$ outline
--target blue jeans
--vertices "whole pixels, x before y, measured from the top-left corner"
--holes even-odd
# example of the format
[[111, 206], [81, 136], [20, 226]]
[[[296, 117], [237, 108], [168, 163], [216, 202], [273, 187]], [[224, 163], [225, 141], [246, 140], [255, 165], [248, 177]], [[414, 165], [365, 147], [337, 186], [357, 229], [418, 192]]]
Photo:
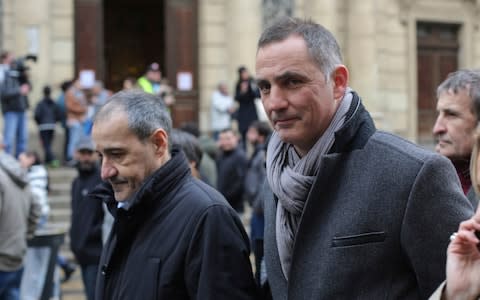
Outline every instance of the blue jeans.
[[21, 280], [23, 271], [23, 267], [16, 271], [6, 272], [0, 271], [0, 300], [16, 300], [20, 299], [19, 294]]
[[7, 112], [3, 114], [4, 120], [4, 137], [5, 151], [10, 154], [16, 157], [21, 153], [26, 151], [28, 135], [27, 121], [26, 112]]
[[100, 266], [96, 265], [82, 265], [81, 267], [82, 279], [84, 284], [86, 296], [87, 296], [87, 300], [94, 300], [95, 292], [96, 281], [98, 268]]

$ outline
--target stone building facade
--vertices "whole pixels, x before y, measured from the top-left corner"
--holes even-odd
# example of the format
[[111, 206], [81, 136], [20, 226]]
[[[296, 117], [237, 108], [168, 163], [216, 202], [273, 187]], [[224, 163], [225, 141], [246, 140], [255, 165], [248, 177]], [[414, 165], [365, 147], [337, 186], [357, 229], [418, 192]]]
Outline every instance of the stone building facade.
[[[164, 0], [158, 17], [166, 20], [160, 33], [168, 50], [161, 53], [160, 61], [167, 67], [164, 73], [174, 87], [178, 85], [176, 68], [185, 68], [193, 75], [193, 91], [189, 93], [179, 92], [179, 118], [193, 117], [204, 131], [209, 130], [210, 97], [218, 81], [226, 80], [233, 91], [238, 66], [245, 65], [254, 73], [256, 44], [262, 28], [277, 16], [282, 15], [311, 18], [331, 30], [338, 40], [351, 75], [350, 86], [358, 91], [380, 128], [394, 132], [414, 141], [431, 142], [430, 132], [435, 113], [435, 87], [449, 72], [459, 68], [480, 68], [480, 39], [479, 24], [480, 0], [192, 0]], [[1, 0], [1, 47], [20, 54], [35, 50], [39, 56], [39, 62], [31, 68], [32, 79], [36, 84], [33, 98], [38, 98], [41, 87], [44, 83], [59, 84], [63, 79], [73, 77], [78, 70], [78, 60], [88, 65], [88, 57], [82, 56], [82, 40], [74, 37], [85, 24], [73, 21], [87, 6], [103, 15], [97, 18], [92, 28], [100, 32], [93, 40], [101, 44], [91, 56], [92, 66], [109, 83], [108, 61], [103, 50], [111, 39], [104, 37], [106, 22], [105, 14], [123, 1], [91, 0]], [[178, 28], [185, 28], [190, 41], [182, 41]], [[187, 48], [184, 57], [193, 57], [186, 60], [175, 56], [178, 50]], [[178, 39], [179, 46], [172, 46]], [[170, 64], [173, 59], [178, 64]], [[148, 4], [149, 0], [141, 0]]]

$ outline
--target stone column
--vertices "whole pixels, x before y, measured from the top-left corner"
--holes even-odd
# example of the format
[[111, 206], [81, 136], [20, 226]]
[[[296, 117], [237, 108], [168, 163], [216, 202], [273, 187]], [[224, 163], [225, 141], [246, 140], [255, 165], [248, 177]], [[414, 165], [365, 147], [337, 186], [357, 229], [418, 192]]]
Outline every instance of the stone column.
[[262, 11], [261, 0], [231, 0], [226, 2], [226, 10], [227, 20], [226, 24], [227, 32], [227, 53], [229, 68], [229, 72], [232, 83], [236, 81], [237, 77], [237, 67], [244, 64], [254, 75], [255, 67], [256, 46], [262, 27]]
[[273, 23], [277, 19], [284, 16], [293, 16], [294, 4], [295, 6], [294, 0], [262, 0], [262, 22], [263, 28], [267, 27]]
[[348, 8], [347, 18], [346, 43], [343, 50], [344, 54], [344, 62], [350, 70], [350, 86], [358, 92], [362, 97], [369, 108], [373, 112], [378, 110], [377, 96], [378, 86], [378, 67], [376, 37], [376, 22], [374, 8], [375, 0], [363, 0], [365, 1], [350, 0], [347, 6]]
[[339, 17], [337, 13], [337, 5], [338, 1], [326, 0], [304, 0], [304, 14], [306, 18], [310, 18], [316, 22], [321, 24], [329, 30], [336, 36], [337, 32], [337, 24]]

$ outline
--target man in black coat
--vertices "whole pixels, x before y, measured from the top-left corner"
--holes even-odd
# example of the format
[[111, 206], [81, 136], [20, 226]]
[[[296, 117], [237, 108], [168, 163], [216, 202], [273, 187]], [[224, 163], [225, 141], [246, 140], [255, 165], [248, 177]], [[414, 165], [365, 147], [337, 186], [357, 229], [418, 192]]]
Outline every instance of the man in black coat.
[[192, 177], [185, 155], [178, 148], [171, 149], [169, 139], [172, 123], [168, 110], [156, 96], [139, 91], [123, 91], [112, 96], [96, 115], [92, 132], [97, 152], [102, 156], [101, 177], [107, 183], [94, 192], [95, 196], [105, 200], [115, 219], [111, 233], [102, 254], [100, 273], [97, 279], [96, 299], [254, 299], [256, 291], [249, 258], [248, 238], [236, 213], [219, 193], [206, 184]]
[[71, 194], [71, 206], [72, 210], [70, 234], [70, 246], [75, 257], [81, 268], [83, 282], [88, 300], [94, 300], [96, 277], [102, 250], [102, 228], [105, 214], [102, 206], [103, 202], [88, 195], [97, 185], [101, 183], [100, 172], [98, 166], [98, 157], [94, 151], [94, 145], [89, 137], [83, 137], [76, 146], [75, 158], [77, 162], [76, 166], [78, 171], [78, 175], [72, 183]]
[[218, 143], [221, 152], [217, 162], [217, 187], [230, 204], [237, 212], [242, 213], [244, 210], [244, 180], [248, 165], [248, 161], [245, 153], [239, 145], [239, 138], [231, 128], [220, 131]]

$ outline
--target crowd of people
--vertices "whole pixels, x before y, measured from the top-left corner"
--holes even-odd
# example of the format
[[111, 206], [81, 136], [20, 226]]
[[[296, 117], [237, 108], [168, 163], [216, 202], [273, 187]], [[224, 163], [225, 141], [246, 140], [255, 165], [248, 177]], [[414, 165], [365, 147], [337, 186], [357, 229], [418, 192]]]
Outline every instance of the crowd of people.
[[[434, 152], [395, 135], [377, 129], [359, 93], [349, 86], [349, 72], [335, 37], [324, 27], [309, 20], [283, 17], [262, 32], [258, 42], [254, 80], [245, 66], [238, 69], [238, 79], [231, 97], [225, 82], [219, 82], [211, 100], [211, 133], [203, 135], [192, 122], [173, 129], [171, 109], [175, 102], [171, 88], [163, 83], [159, 65], [152, 62], [139, 80], [125, 79], [123, 91], [113, 94], [98, 81], [92, 89], [85, 89], [80, 81], [66, 82], [57, 101], [52, 100], [50, 87], [43, 88], [44, 97], [34, 110], [45, 155], [45, 163], [54, 167], [56, 158], [50, 148], [56, 122], [63, 121], [68, 137], [64, 152], [68, 164], [76, 167], [78, 174], [71, 187], [72, 210], [70, 246], [81, 271], [87, 299], [454, 299], [477, 299], [480, 295], [480, 210], [476, 211], [480, 186], [480, 70], [464, 69], [451, 73], [437, 88], [437, 119], [432, 130], [436, 143]], [[38, 178], [46, 178], [36, 153], [28, 152], [22, 129], [4, 129], [5, 147], [0, 153], [0, 264], [0, 299], [18, 299], [27, 240], [38, 226], [48, 219], [48, 185]], [[25, 120], [29, 82], [9, 83], [11, 54], [4, 54], [1, 80], [3, 119]], [[260, 121], [255, 102], [260, 97], [269, 122]], [[248, 235], [241, 217], [251, 210]], [[26, 103], [14, 109], [11, 100], [13, 94]], [[12, 139], [12, 131], [20, 134]]]

